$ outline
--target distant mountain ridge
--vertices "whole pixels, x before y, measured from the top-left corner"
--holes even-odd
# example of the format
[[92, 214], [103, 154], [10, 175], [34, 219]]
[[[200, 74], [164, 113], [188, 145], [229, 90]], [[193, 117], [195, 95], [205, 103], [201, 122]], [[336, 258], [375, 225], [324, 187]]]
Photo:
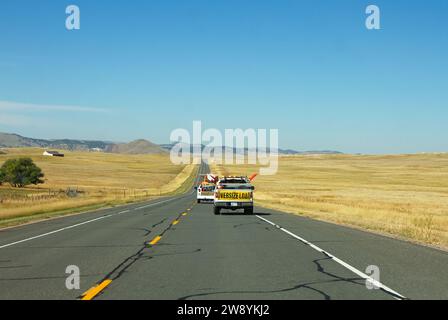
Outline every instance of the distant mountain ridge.
[[[343, 154], [342, 152], [329, 150], [313, 151], [298, 151], [290, 149], [278, 149], [278, 154], [285, 155], [309, 155], [313, 154], [313, 155], [336, 154]], [[247, 154], [251, 151], [257, 151], [255, 150], [251, 150], [247, 148], [241, 149], [243, 148], [232, 148], [223, 146], [220, 151], [224, 154], [226, 152], [231, 152], [235, 154]], [[176, 144], [161, 144], [160, 146], [169, 152]], [[194, 145], [190, 145], [190, 152], [193, 152]], [[203, 150], [207, 147], [204, 145], [200, 145], [201, 150]], [[269, 148], [267, 148], [266, 152], [270, 152]], [[188, 145], [184, 147], [188, 150]]]
[[[24, 137], [17, 134], [4, 133], [0, 133], [0, 148], [34, 147], [50, 149], [59, 149], [75, 151], [101, 151], [109, 153], [128, 154], [160, 154], [169, 152], [173, 148], [175, 144], [165, 144], [157, 145], [147, 140], [141, 139], [126, 143], [121, 143], [93, 140], [56, 139], [47, 140]], [[329, 150], [313, 151], [299, 151], [288, 149], [278, 149], [279, 154], [287, 155], [326, 154], [342, 154], [341, 152]], [[221, 152], [231, 151], [237, 154], [246, 154], [250, 151], [246, 149], [223, 147]], [[206, 147], [201, 144], [201, 151]], [[191, 145], [189, 150], [193, 151], [193, 145]]]
[[134, 154], [143, 154], [166, 153], [166, 151], [157, 145], [147, 140], [138, 140], [128, 143], [119, 143], [100, 141], [88, 140], [57, 139], [53, 140], [37, 139], [24, 137], [17, 134], [0, 133], [0, 147], [6, 148], [35, 147], [49, 149], [60, 149], [74, 151], [101, 151], [109, 153]]
[[49, 148], [69, 150], [89, 150], [97, 148], [103, 150], [112, 143], [108, 142], [100, 141], [76, 140], [66, 139], [57, 139], [53, 140], [37, 139], [25, 137], [18, 135], [18, 134], [0, 133], [0, 147], [6, 148], [25, 147], [32, 147]]
[[108, 145], [105, 149], [105, 152], [113, 153], [126, 154], [158, 154], [167, 153], [167, 151], [158, 145], [146, 140], [141, 139], [126, 143]]

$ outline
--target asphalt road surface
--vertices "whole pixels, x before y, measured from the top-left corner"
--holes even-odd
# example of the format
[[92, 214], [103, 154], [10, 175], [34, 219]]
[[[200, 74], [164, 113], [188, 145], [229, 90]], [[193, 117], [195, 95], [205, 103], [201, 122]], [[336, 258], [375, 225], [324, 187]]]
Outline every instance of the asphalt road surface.
[[[225, 213], [215, 217], [212, 204], [196, 204], [194, 190], [188, 194], [51, 220], [0, 231], [0, 299], [227, 299], [420, 299], [448, 299], [448, 254], [445, 252], [365, 232], [257, 207], [253, 216], [240, 213]], [[80, 288], [70, 290], [66, 288], [67, 268], [71, 265], [78, 266], [80, 273]], [[380, 278], [378, 283], [365, 279], [371, 270], [367, 266], [378, 266]]]

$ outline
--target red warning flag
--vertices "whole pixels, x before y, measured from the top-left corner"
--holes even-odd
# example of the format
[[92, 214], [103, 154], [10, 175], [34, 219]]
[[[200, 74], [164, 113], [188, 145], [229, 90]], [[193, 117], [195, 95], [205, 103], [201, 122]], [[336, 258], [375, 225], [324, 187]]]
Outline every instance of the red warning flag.
[[256, 178], [258, 174], [256, 173], [252, 174], [249, 178], [249, 179], [251, 182]]

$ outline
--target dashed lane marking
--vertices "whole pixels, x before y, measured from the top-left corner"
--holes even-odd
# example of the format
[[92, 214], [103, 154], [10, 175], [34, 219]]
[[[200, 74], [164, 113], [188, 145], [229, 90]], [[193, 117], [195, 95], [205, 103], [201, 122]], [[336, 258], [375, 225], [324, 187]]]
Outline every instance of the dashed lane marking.
[[149, 241], [149, 245], [154, 245], [158, 243], [162, 238], [161, 236], [159, 236], [155, 237], [150, 243]]
[[112, 281], [108, 279], [101, 282], [101, 283], [94, 287], [93, 287], [87, 291], [81, 296], [81, 300], [91, 300], [93, 299], [102, 291], [108, 286], [109, 286]]

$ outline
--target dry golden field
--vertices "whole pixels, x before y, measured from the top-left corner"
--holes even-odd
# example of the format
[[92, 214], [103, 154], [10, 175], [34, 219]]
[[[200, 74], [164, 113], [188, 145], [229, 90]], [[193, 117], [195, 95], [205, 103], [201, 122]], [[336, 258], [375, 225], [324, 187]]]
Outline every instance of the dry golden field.
[[[56, 212], [70, 211], [75, 208], [89, 209], [110, 204], [117, 204], [152, 198], [164, 195], [185, 191], [191, 183], [197, 169], [197, 166], [176, 166], [170, 163], [169, 154], [139, 155], [128, 155], [86, 152], [76, 152], [64, 151], [65, 158], [47, 157], [42, 155], [44, 150], [36, 148], [16, 148], [14, 149], [2, 149], [7, 154], [0, 154], [0, 166], [7, 158], [30, 157], [42, 169], [45, 175], [45, 184], [29, 187], [22, 189], [12, 188], [8, 185], [0, 186], [0, 223], [12, 219], [16, 220], [22, 216], [25, 223], [30, 215], [49, 214]], [[77, 196], [73, 197], [68, 196], [67, 190], [77, 190]]]
[[[301, 156], [280, 156], [279, 172], [273, 176], [260, 176], [255, 179], [256, 192], [255, 197], [258, 204], [263, 206], [327, 221], [358, 227], [438, 246], [448, 248], [448, 154], [420, 154], [414, 155], [368, 156], [343, 155]], [[248, 174], [258, 171], [257, 167], [248, 165], [240, 166], [215, 166], [211, 168], [221, 174]]]

